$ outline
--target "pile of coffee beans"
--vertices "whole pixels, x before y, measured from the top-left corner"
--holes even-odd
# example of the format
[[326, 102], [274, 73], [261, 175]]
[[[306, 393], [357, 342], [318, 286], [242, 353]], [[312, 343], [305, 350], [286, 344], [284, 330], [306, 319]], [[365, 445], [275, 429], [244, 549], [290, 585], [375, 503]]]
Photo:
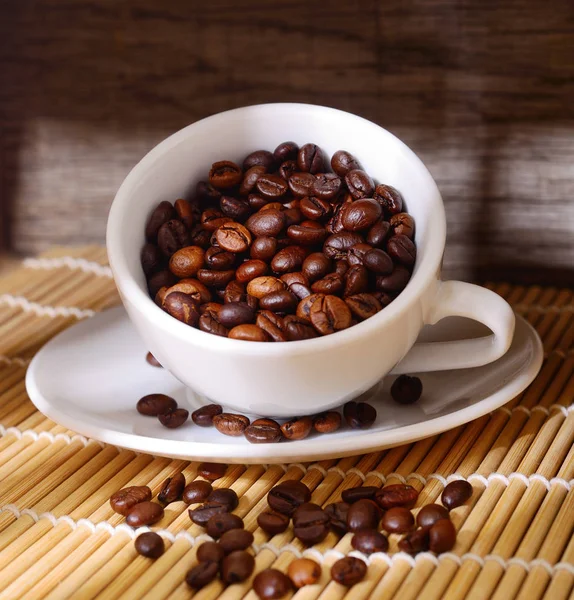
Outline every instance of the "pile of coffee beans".
[[370, 317], [392, 302], [409, 282], [416, 257], [414, 220], [406, 211], [401, 193], [389, 185], [377, 184], [362, 168], [358, 160], [346, 151], [337, 151], [329, 160], [321, 148], [311, 142], [299, 147], [295, 142], [283, 142], [272, 152], [260, 149], [248, 155], [241, 165], [225, 160], [214, 163], [206, 180], [198, 182], [193, 198], [160, 202], [149, 217], [145, 230], [146, 243], [141, 251], [141, 263], [146, 276], [150, 295], [160, 307], [181, 322], [212, 334], [247, 341], [297, 341], [335, 333]]

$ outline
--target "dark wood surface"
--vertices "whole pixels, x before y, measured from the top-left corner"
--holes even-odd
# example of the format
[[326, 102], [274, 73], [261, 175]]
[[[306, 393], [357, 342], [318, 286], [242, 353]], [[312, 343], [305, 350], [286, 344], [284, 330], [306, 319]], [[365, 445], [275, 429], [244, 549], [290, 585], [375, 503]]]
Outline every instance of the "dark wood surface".
[[574, 252], [574, 2], [570, 0], [399, 0], [321, 3], [299, 0], [284, 2], [212, 0], [206, 2], [139, 0], [8, 0], [0, 5], [1, 227], [4, 244], [19, 252], [34, 252], [50, 245], [102, 241], [107, 211], [115, 190], [134, 163], [164, 136], [204, 116], [240, 105], [277, 101], [303, 101], [338, 107], [374, 120], [404, 139], [425, 161], [438, 182], [447, 203], [449, 235], [445, 264], [448, 275], [571, 283]]

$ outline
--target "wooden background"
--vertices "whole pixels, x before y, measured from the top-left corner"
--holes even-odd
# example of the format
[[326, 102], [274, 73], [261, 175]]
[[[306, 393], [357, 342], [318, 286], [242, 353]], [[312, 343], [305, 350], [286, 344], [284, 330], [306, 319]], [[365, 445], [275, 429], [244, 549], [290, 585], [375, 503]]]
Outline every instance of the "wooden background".
[[407, 142], [427, 163], [446, 199], [450, 234], [445, 262], [448, 274], [470, 278], [504, 278], [520, 281], [574, 283], [574, 1], [570, 0], [413, 0], [311, 2], [307, 0], [272, 1], [100, 0], [5, 0], [0, 5], [1, 224], [3, 246], [28, 254], [51, 245], [103, 241], [107, 210], [116, 189], [135, 161], [169, 133], [212, 113], [247, 104], [277, 101], [301, 101], [328, 105], [353, 112], [382, 124]]

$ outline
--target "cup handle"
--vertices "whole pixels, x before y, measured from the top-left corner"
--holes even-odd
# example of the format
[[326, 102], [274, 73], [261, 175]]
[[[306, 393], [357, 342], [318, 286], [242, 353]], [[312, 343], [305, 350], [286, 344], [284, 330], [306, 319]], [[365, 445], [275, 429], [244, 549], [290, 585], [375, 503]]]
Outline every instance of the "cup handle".
[[487, 364], [496, 360], [506, 353], [512, 341], [515, 327], [515, 315], [509, 304], [494, 292], [476, 285], [458, 281], [441, 282], [433, 305], [425, 323], [432, 325], [449, 316], [462, 316], [481, 322], [492, 330], [493, 334], [482, 338], [442, 342], [416, 343], [404, 358], [397, 364], [392, 373], [397, 374], [435, 371], [475, 367]]

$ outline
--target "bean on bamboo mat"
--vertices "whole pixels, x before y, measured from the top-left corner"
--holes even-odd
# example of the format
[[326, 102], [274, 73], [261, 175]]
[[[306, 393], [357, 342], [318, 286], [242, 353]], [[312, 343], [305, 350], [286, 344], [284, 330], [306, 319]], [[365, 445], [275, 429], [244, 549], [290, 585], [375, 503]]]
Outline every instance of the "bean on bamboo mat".
[[[306, 554], [323, 564], [320, 581], [291, 594], [296, 600], [431, 599], [566, 599], [574, 594], [574, 299], [572, 290], [489, 284], [537, 329], [544, 343], [545, 359], [541, 372], [529, 388], [505, 406], [473, 422], [416, 443], [369, 454], [306, 464], [231, 466], [216, 487], [232, 487], [241, 499], [236, 512], [255, 536], [256, 569], [250, 580], [226, 588], [217, 580], [195, 594], [184, 583], [185, 574], [194, 563], [198, 543], [208, 538], [203, 529], [191, 523], [184, 503], [171, 503], [154, 529], [164, 537], [167, 551], [154, 562], [135, 553], [133, 542], [135, 534], [109, 506], [110, 494], [128, 485], [149, 485], [155, 496], [166, 477], [183, 470], [188, 482], [197, 477], [197, 463], [138, 454], [89, 440], [44, 418], [25, 395], [24, 378], [29, 361], [43, 344], [66, 327], [119, 302], [103, 248], [56, 249], [24, 262], [0, 281], [0, 598], [85, 599], [94, 598], [257, 599], [251, 585], [256, 573], [271, 566], [285, 572], [293, 559]], [[365, 580], [349, 589], [329, 579], [330, 564], [352, 550], [349, 533], [341, 539], [331, 532], [322, 543], [307, 549], [294, 538], [292, 528], [271, 538], [257, 526], [257, 515], [266, 508], [266, 494], [278, 481], [301, 479], [313, 492], [313, 501], [321, 505], [340, 500], [343, 489], [363, 484], [378, 486], [406, 481], [420, 492], [416, 508], [439, 499], [444, 486], [451, 476], [467, 478], [475, 490], [469, 503], [450, 512], [458, 533], [455, 549], [442, 555], [423, 553], [413, 558], [397, 550], [397, 535], [391, 535], [389, 552], [371, 555]]]

